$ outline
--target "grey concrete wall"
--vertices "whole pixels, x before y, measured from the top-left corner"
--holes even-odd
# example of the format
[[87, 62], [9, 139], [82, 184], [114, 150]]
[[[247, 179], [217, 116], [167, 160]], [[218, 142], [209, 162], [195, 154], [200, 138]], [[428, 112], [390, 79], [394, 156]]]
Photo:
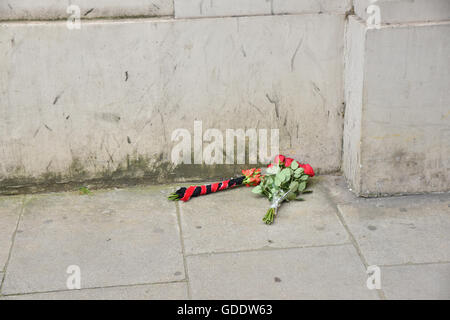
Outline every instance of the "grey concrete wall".
[[[380, 8], [381, 28], [369, 30], [366, 25], [368, 0], [218, 0], [42, 1], [9, 0], [0, 2], [0, 173], [0, 192], [10, 193], [46, 188], [74, 183], [147, 180], [153, 182], [235, 175], [235, 166], [173, 166], [170, 161], [172, 131], [183, 127], [193, 132], [193, 120], [202, 120], [204, 129], [217, 128], [225, 135], [225, 129], [258, 128], [280, 130], [280, 151], [310, 163], [320, 172], [343, 171], [355, 192], [361, 195], [376, 195], [449, 190], [449, 109], [450, 97], [449, 42], [450, 0], [380, 0], [374, 3]], [[81, 30], [69, 30], [66, 26], [68, 4], [78, 4], [81, 10]]]
[[378, 0], [374, 3], [373, 0], [353, 0], [355, 14], [364, 20], [366, 20], [368, 16], [366, 10], [369, 5], [374, 4], [380, 8], [381, 23], [395, 23], [416, 22], [439, 21], [450, 20], [450, 0]]
[[[149, 177], [154, 181], [195, 176], [190, 167], [180, 171], [169, 164], [173, 130], [183, 127], [193, 132], [193, 120], [203, 120], [203, 128], [218, 128], [224, 133], [226, 128], [278, 128], [280, 132], [280, 150], [312, 164], [323, 173], [340, 169], [343, 114], [343, 47], [345, 15], [341, 14], [302, 14], [212, 19], [154, 19], [82, 21], [81, 30], [67, 30], [65, 22], [5, 22], [0, 24], [0, 70], [0, 99], [1, 103], [0, 142], [0, 183], [5, 190], [18, 190], [22, 186], [37, 183], [60, 183], [98, 179], [120, 179]], [[225, 175], [224, 168], [208, 170], [202, 177]]]
[[391, 26], [385, 25], [378, 29], [367, 29], [365, 22], [356, 17], [351, 17], [348, 26], [346, 52], [346, 82], [345, 87], [347, 104], [344, 137], [344, 172], [355, 192], [361, 195], [375, 195], [440, 191], [448, 191], [450, 187], [450, 82], [450, 22], [418, 23], [407, 23]]
[[[345, 73], [345, 87], [346, 109], [343, 141], [343, 171], [354, 192], [360, 195], [369, 196], [444, 191], [450, 190], [450, 66], [448, 57], [450, 56], [450, 0], [380, 0], [376, 1], [362, 0], [353, 0], [356, 16], [351, 16], [348, 22], [346, 34]], [[372, 4], [378, 7], [381, 25], [379, 29], [367, 26], [367, 7]]]
[[66, 11], [68, 5], [74, 4], [80, 6], [82, 18], [87, 19], [105, 17], [131, 17], [142, 16], [146, 17], [175, 15], [177, 18], [198, 17], [240, 16], [257, 15], [284, 14], [315, 13], [345, 13], [352, 8], [352, 0], [213, 0], [130, 0], [124, 1], [114, 0], [5, 0], [0, 3], [0, 20], [20, 20], [65, 19], [68, 15]]
[[0, 3], [0, 20], [19, 20], [66, 19], [69, 15], [66, 10], [69, 5], [76, 5], [80, 7], [80, 14], [83, 19], [87, 19], [103, 17], [158, 16], [173, 15], [173, 0], [127, 0], [125, 1], [117, 0], [26, 0], [2, 0]]
[[355, 192], [359, 193], [361, 177], [360, 173], [361, 153], [361, 148], [360, 144], [361, 138], [361, 131], [364, 71], [364, 63], [365, 41], [366, 29], [361, 27], [359, 21], [351, 17], [348, 22], [347, 28], [345, 36], [346, 40], [345, 45], [345, 68], [344, 81], [346, 106], [345, 115], [343, 137], [343, 170], [350, 181], [351, 185]]
[[352, 9], [351, 0], [216, 0], [212, 1], [208, 0], [174, 0], [176, 17], [209, 17], [232, 16], [258, 15], [279, 14], [321, 13], [334, 13], [343, 14]]

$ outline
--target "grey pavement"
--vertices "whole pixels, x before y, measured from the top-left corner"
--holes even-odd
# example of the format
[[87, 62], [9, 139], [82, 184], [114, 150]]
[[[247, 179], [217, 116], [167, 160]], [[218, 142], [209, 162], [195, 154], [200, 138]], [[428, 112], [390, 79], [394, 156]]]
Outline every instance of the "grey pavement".
[[[172, 203], [165, 199], [177, 186], [160, 186], [97, 190], [88, 196], [74, 192], [5, 197], [0, 197], [0, 299], [450, 299], [450, 197], [449, 193], [370, 199], [356, 198], [347, 188], [342, 176], [319, 176], [314, 179], [312, 194], [304, 195], [305, 202], [284, 203], [274, 224], [270, 226], [263, 224], [262, 218], [269, 205], [267, 199], [258, 197], [245, 187], [193, 199], [186, 203]], [[367, 266], [378, 266], [380, 271], [380, 289], [370, 290], [367, 286]], [[73, 276], [68, 266], [78, 266], [80, 271], [80, 289], [69, 289], [68, 282]]]

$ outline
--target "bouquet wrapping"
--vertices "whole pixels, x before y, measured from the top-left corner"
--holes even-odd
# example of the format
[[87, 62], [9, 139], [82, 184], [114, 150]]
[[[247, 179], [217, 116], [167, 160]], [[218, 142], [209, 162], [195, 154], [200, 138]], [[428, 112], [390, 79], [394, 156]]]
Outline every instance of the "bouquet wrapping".
[[261, 168], [254, 168], [246, 170], [242, 170], [243, 176], [208, 185], [184, 187], [169, 195], [169, 200], [178, 201], [187, 201], [194, 197], [216, 192], [243, 185], [254, 187], [252, 192], [259, 195], [267, 197], [271, 204], [263, 219], [266, 224], [272, 224], [278, 212], [279, 208], [284, 201], [304, 200], [298, 196], [312, 191], [306, 189], [309, 178], [315, 175], [313, 168], [308, 164], [302, 164], [292, 158], [288, 158], [282, 155], [278, 155], [270, 165], [262, 172]]

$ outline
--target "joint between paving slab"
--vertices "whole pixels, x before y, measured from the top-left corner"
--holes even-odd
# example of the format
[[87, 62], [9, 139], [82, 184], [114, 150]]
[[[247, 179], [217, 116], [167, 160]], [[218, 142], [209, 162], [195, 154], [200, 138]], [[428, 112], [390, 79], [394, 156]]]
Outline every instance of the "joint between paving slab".
[[[333, 200], [329, 194], [329, 190], [326, 188], [322, 188], [327, 198], [335, 209], [335, 212], [339, 220], [347, 232], [350, 239], [351, 243], [355, 249], [366, 271], [368, 267], [369, 266], [367, 261], [362, 252], [357, 242], [355, 237], [346, 223], [344, 218], [337, 204]], [[381, 289], [377, 289], [377, 292], [380, 299], [385, 300], [386, 300], [386, 297], [383, 290]]]
[[[5, 274], [6, 273], [2, 272], [0, 274], [1, 279], [0, 277], [0, 288], [4, 280]], [[3, 295], [0, 290], [0, 299]]]
[[129, 287], [149, 286], [152, 285], [163, 285], [180, 283], [184, 283], [188, 282], [184, 279], [182, 280], [167, 281], [159, 282], [143, 283], [129, 284], [117, 285], [105, 286], [93, 287], [89, 287], [78, 289], [63, 289], [57, 290], [39, 291], [16, 293], [1, 294], [0, 296], [4, 297], [17, 296], [22, 296], [35, 294], [58, 293], [69, 292], [76, 291], [74, 292], [102, 289], [124, 288]]
[[188, 270], [186, 258], [184, 241], [183, 237], [181, 219], [181, 209], [178, 201], [175, 202], [177, 219], [179, 230], [179, 234], [182, 252], [184, 269], [185, 274], [185, 278], [187, 285], [187, 294], [189, 301], [191, 298], [191, 290], [190, 286]]
[[449, 264], [450, 264], [450, 261], [435, 261], [433, 262], [410, 262], [397, 264], [393, 264], [377, 265], [380, 267], [394, 267], [411, 266], [415, 266], [430, 265]]
[[287, 247], [264, 247], [252, 249], [235, 250], [225, 251], [219, 251], [207, 252], [187, 254], [184, 256], [189, 257], [197, 256], [214, 255], [228, 254], [241, 253], [259, 252], [270, 251], [274, 251], [291, 250], [298, 249], [315, 248], [332, 247], [352, 245], [352, 242], [346, 242], [344, 243], [334, 244], [312, 245], [299, 246]]
[[[345, 228], [356, 251], [366, 271], [368, 267], [369, 266], [367, 261], [362, 252], [356, 240], [356, 239], [350, 230], [350, 229], [346, 223], [344, 218], [338, 206], [333, 203], [335, 206], [336, 213], [341, 223], [344, 227]], [[376, 290], [378, 295], [381, 300], [386, 300], [386, 297], [383, 290], [382, 289], [378, 289]]]
[[12, 253], [13, 248], [14, 246], [16, 234], [24, 211], [25, 205], [26, 196], [22, 196], [22, 201], [19, 212], [16, 225], [12, 236], [10, 249], [9, 250], [7, 259], [4, 267], [3, 274], [0, 285], [0, 295], [2, 295], [2, 291], [4, 282], [6, 277], [7, 270]]
[[347, 232], [351, 242], [355, 248], [363, 264], [367, 269], [368, 265], [368, 264], [366, 259], [362, 253], [356, 240], [350, 229], [346, 223], [344, 218], [337, 204], [332, 199], [329, 194], [329, 192], [327, 188], [322, 188], [326, 196], [326, 197], [332, 205], [334, 207], [336, 215], [339, 220], [344, 228]]

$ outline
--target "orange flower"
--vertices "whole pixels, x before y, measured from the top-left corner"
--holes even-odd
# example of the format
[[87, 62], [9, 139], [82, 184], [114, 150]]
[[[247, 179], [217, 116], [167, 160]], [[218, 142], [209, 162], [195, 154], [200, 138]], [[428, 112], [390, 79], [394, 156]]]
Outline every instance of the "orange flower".
[[243, 170], [242, 171], [243, 175], [244, 173], [245, 178], [243, 182], [245, 184], [248, 186], [254, 186], [258, 185], [261, 181], [261, 170], [260, 168], [256, 169], [257, 168], [251, 168], [253, 169]]
[[252, 177], [247, 180], [247, 186], [254, 186], [258, 185], [261, 181], [261, 176], [262, 175], [258, 174]]
[[242, 169], [242, 174], [246, 176], [247, 178], [252, 176], [254, 173], [256, 169], [257, 168], [251, 168], [253, 169], [243, 170]]

